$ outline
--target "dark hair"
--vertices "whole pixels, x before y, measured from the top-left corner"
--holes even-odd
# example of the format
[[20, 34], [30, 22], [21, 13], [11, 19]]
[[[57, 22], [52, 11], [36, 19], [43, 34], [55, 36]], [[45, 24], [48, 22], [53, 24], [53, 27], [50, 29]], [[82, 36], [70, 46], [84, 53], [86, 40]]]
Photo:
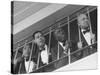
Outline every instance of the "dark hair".
[[32, 36], [33, 38], [34, 40], [35, 38], [35, 34], [38, 33], [44, 34], [40, 31], [35, 31]]
[[77, 13], [76, 15], [77, 19], [81, 14], [83, 14], [87, 16], [87, 13], [81, 12]]

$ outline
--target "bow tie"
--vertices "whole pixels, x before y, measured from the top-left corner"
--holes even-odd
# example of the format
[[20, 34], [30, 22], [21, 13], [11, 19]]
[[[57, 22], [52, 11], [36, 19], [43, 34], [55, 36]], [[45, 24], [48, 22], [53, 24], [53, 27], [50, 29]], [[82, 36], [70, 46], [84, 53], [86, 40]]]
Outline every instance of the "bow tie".
[[90, 31], [89, 27], [88, 29], [87, 29], [84, 31], [83, 32], [84, 34]]
[[[25, 61], [29, 61], [29, 58], [25, 58], [24, 57]], [[32, 60], [32, 59], [31, 58], [31, 60]]]
[[25, 58], [25, 61], [29, 61], [29, 58]]
[[43, 48], [40, 49], [40, 52], [45, 50], [44, 46]]
[[65, 46], [65, 42], [63, 42], [63, 46]]
[[63, 43], [63, 46], [66, 46], [64, 45], [69, 44], [68, 40], [65, 41], [61, 43]]

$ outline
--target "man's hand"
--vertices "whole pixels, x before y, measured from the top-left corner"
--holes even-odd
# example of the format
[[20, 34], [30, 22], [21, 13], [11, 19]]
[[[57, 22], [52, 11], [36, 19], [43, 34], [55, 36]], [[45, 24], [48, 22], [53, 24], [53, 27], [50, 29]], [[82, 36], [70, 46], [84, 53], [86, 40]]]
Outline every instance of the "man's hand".
[[81, 41], [80, 40], [77, 44], [77, 46], [80, 50], [81, 49], [83, 45]]
[[33, 70], [32, 68], [33, 72], [36, 68], [36, 64], [33, 60]]
[[95, 33], [94, 35], [92, 32], [91, 37], [92, 43], [93, 45], [96, 41]]
[[65, 50], [68, 50], [69, 47], [69, 43], [66, 39], [65, 46]]

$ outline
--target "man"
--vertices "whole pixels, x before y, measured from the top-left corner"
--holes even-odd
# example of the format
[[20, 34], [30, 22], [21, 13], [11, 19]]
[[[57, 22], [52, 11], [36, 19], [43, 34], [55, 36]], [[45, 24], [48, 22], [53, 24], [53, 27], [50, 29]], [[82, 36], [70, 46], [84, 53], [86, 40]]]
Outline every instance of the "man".
[[[95, 31], [92, 27], [91, 29], [92, 26], [90, 26], [90, 23], [88, 18], [85, 14], [81, 13], [77, 16], [78, 25], [79, 27], [79, 31], [80, 35], [79, 33], [79, 39], [80, 39], [77, 44], [78, 48], [80, 49], [86, 46], [94, 44], [96, 42], [96, 38]], [[86, 52], [82, 55], [84, 56], [85, 56], [90, 52], [91, 54], [91, 51], [88, 50], [87, 52], [85, 51]], [[85, 54], [86, 55], [84, 55], [84, 54]]]
[[29, 44], [28, 44], [24, 46], [22, 56], [20, 57], [16, 57], [18, 58], [14, 59], [13, 65], [14, 63], [14, 73], [16, 74], [21, 73], [24, 74], [22, 73], [27, 73], [32, 72], [35, 68], [35, 64], [32, 58], [29, 60], [30, 56], [31, 49], [30, 48]]
[[[55, 46], [56, 47], [53, 47], [51, 51], [52, 53], [51, 52], [53, 61], [56, 60], [60, 60], [58, 59], [68, 55], [68, 50], [69, 52], [73, 52], [75, 49], [76, 51], [75, 44], [70, 41], [67, 40], [67, 38], [66, 34], [62, 28], [57, 28], [54, 32], [55, 40], [56, 38], [57, 42]], [[59, 61], [55, 64], [55, 67], [56, 69], [67, 64], [68, 60], [66, 59]], [[70, 48], [70, 51], [69, 50]]]
[[[50, 51], [48, 47], [45, 42], [45, 39], [41, 31], [35, 31], [37, 32], [33, 33], [33, 38], [35, 43], [37, 47], [36, 46], [35, 50], [33, 54], [35, 56], [33, 56], [35, 60], [35, 62], [37, 65], [36, 69], [38, 69], [43, 66], [46, 65], [48, 65], [51, 60], [50, 53]], [[49, 68], [47, 69], [43, 69], [42, 72], [44, 71], [48, 71], [47, 70], [49, 71]]]

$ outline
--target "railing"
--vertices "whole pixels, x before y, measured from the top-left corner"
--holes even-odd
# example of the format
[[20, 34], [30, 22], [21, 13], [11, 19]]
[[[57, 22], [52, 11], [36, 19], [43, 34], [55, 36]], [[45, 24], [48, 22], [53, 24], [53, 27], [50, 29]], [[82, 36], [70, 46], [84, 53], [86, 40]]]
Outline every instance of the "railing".
[[[77, 60], [82, 58], [93, 53], [97, 51], [96, 49], [98, 48], [96, 48], [93, 50], [89, 51], [90, 52], [86, 54], [83, 52], [88, 51], [87, 48], [88, 50], [88, 48], [93, 49], [91, 48], [90, 47], [98, 44], [96, 42], [95, 44], [85, 47], [82, 49], [74, 51], [76, 52], [70, 53], [70, 49], [68, 52], [69, 52], [68, 55], [64, 56], [65, 57], [60, 58], [57, 60], [51, 62], [47, 65], [40, 67], [39, 67], [35, 70], [32, 72], [41, 72], [45, 71], [50, 67], [53, 69], [48, 70], [49, 72], [55, 70], [56, 69], [58, 69], [53, 67], [55, 63], [56, 65], [57, 63], [64, 60], [65, 63], [62, 65], [58, 67], [58, 68], [76, 61]], [[23, 43], [21, 44], [18, 43], [16, 47], [15, 46], [13, 52], [15, 52], [14, 58], [15, 56], [14, 60], [16, 58], [18, 53], [19, 49], [23, 47], [27, 44], [32, 43], [31, 47], [32, 45], [33, 47], [34, 42], [31, 41], [33, 41], [32, 37], [30, 41], [29, 40], [21, 42]], [[70, 27], [69, 22], [74, 21], [72, 20], [75, 19], [75, 16], [74, 19], [73, 17], [73, 14], [68, 16], [72, 17], [73, 19], [71, 19], [72, 18], [66, 17], [64, 18], [67, 18], [66, 22], [62, 22], [63, 23], [59, 26], [61, 27], [66, 25], [67, 23], [68, 27], [68, 39], [70, 42], [70, 36], [71, 38], [70, 33], [70, 29], [69, 31]], [[46, 33], [45, 34], [45, 35], [49, 34], [49, 51], [48, 51], [49, 53], [51, 46], [50, 48], [51, 40], [51, 32], [53, 32], [55, 28], [56, 25], [54, 25], [56, 24], [52, 25], [49, 27], [49, 31]], [[91, 9], [92, 12], [94, 8], [93, 6], [93, 8], [89, 7], [84, 7], [81, 11], [84, 9], [85, 11], [85, 13], [88, 13], [86, 11], [90, 11], [89, 10], [85, 10], [87, 8]], [[81, 53], [84, 54], [82, 57], [78, 58], [76, 55]], [[32, 46], [31, 48], [31, 52], [33, 50]], [[78, 10], [76, 13], [79, 12]], [[43, 30], [44, 32], [46, 31], [44, 30]], [[60, 23], [61, 21], [62, 21], [61, 19]], [[22, 50], [21, 51], [22, 53]]]
[[[97, 47], [97, 43], [87, 46], [83, 47], [85, 48], [79, 49], [73, 52], [69, 55], [67, 55], [61, 58], [59, 58], [59, 60], [56, 60], [49, 63], [48, 65], [42, 66], [41, 67], [37, 69], [30, 73], [41, 72], [48, 72], [53, 71], [61, 67], [72, 63], [78, 60], [90, 55], [96, 52], [97, 52], [97, 48], [95, 47]], [[66, 62], [65, 63], [56, 68], [53, 66], [59, 62], [60, 61], [62, 61], [60, 63]], [[79, 56], [77, 57], [74, 56], [78, 54], [76, 53], [80, 53], [80, 51], [83, 55], [79, 58]], [[70, 63], [67, 61], [71, 60], [71, 62]], [[88, 53], [85, 52], [89, 51], [88, 52]], [[92, 47], [92, 48], [91, 49], [91, 47]], [[86, 53], [86, 54], [85, 55], [85, 53]], [[70, 57], [70, 58], [69, 59], [69, 57]], [[50, 70], [49, 71], [49, 69], [50, 69]]]
[[[61, 67], [72, 63], [78, 60], [90, 55], [96, 52], [97, 52], [97, 43], [94, 43], [94, 44], [87, 46], [83, 47], [85, 48], [79, 49], [71, 53], [69, 54], [71, 55], [67, 54], [64, 56], [58, 59], [51, 62], [46, 65], [39, 67], [33, 70], [34, 71], [29, 73], [45, 72], [50, 72], [55, 70]], [[79, 59], [79, 56], [75, 56], [79, 53], [81, 52], [83, 54]], [[60, 65], [57, 65], [59, 66], [55, 68], [55, 64], [58, 64], [59, 62], [64, 64]], [[88, 52], [88, 53], [85, 52], [89, 51]], [[70, 63], [69, 61], [70, 59]], [[86, 53], [86, 54], [85, 55], [85, 53]], [[70, 57], [70, 58], [69, 59], [69, 57]], [[21, 67], [22, 67], [22, 66], [21, 65]]]

